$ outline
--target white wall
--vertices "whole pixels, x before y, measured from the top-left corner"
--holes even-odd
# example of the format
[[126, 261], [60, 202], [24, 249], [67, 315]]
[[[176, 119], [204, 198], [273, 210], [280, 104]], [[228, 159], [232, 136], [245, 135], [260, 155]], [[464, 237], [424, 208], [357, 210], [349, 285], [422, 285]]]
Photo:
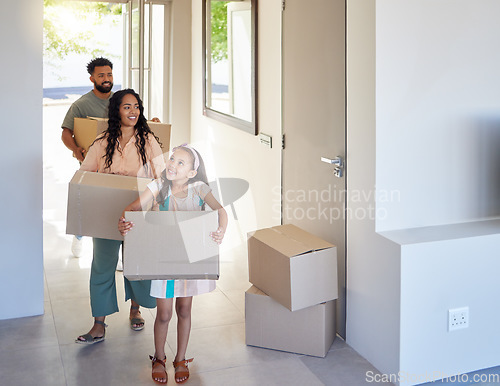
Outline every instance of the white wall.
[[[375, 233], [375, 221], [372, 216], [349, 216], [347, 224], [347, 307], [346, 339], [349, 344], [376, 367], [387, 373], [397, 373], [399, 368], [400, 288], [400, 273], [399, 246]], [[375, 133], [375, 0], [348, 0], [347, 5], [347, 154], [347, 183], [348, 197], [356, 192], [361, 197], [368, 197], [368, 200], [349, 200], [348, 206], [351, 213], [369, 213], [369, 208], [375, 206], [374, 188], [376, 184], [375, 167], [377, 160]]]
[[257, 137], [204, 116], [202, 112], [203, 103], [202, 90], [202, 1], [192, 0], [192, 67], [191, 142], [201, 148], [206, 162], [218, 177], [227, 177], [240, 178], [248, 181], [251, 190], [235, 205], [239, 220], [239, 224], [243, 233], [260, 228], [276, 225], [280, 223], [279, 191], [281, 174], [281, 39], [281, 1], [277, 0], [260, 1], [258, 7], [258, 83], [259, 89], [257, 98], [259, 131], [272, 136], [274, 143], [272, 150], [262, 145]]
[[[407, 381], [401, 384], [413, 384], [426, 382], [489, 367], [500, 365], [498, 322], [500, 318], [500, 309], [496, 306], [500, 285], [497, 274], [500, 269], [500, 261], [498, 257], [498, 245], [500, 245], [500, 220], [477, 223], [472, 222], [459, 224], [415, 229], [411, 231], [398, 231], [384, 232], [384, 235], [398, 242], [401, 246], [401, 276], [400, 361], [399, 370], [406, 375]], [[448, 332], [448, 310], [462, 307], [469, 307], [469, 328]]]
[[0, 271], [0, 291], [3, 295], [0, 319], [43, 314], [43, 291], [42, 208], [42, 25], [43, 1], [19, 0], [2, 3], [2, 11], [0, 17], [0, 35], [4, 37], [2, 45], [2, 59], [0, 66], [3, 93], [0, 99], [3, 113], [0, 159], [3, 187], [0, 192], [0, 200], [3, 204], [0, 219], [0, 242], [1, 246]]
[[380, 201], [376, 204], [387, 211], [387, 217], [376, 222], [378, 231], [453, 223], [500, 216], [500, 66], [500, 26], [498, 19], [500, 4], [497, 0], [415, 0], [409, 1], [381, 0], [376, 2], [376, 93], [377, 187], [379, 191], [398, 192], [391, 201]]
[[[377, 220], [349, 218], [347, 226], [348, 244], [347, 342], [385, 374], [395, 376], [399, 371], [408, 376], [404, 379], [391, 378], [398, 384], [417, 384], [444, 376], [499, 365], [497, 327], [488, 320], [500, 317], [500, 313], [490, 307], [500, 289], [491, 272], [498, 272], [496, 244], [500, 243], [500, 221], [485, 221], [500, 216], [500, 174], [500, 134], [499, 55], [496, 50], [500, 28], [493, 18], [500, 10], [500, 3], [493, 1], [437, 0], [348, 0], [348, 66], [348, 152], [348, 193], [377, 191], [377, 202], [370, 196], [363, 202], [348, 202], [351, 210], [377, 204]], [[470, 306], [471, 327], [452, 333], [447, 331], [447, 310], [463, 306]]]

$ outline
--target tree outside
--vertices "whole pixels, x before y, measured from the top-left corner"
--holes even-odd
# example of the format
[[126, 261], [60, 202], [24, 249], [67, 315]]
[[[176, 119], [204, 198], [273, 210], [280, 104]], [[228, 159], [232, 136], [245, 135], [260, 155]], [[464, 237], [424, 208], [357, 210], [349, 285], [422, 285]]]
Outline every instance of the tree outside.
[[85, 68], [86, 64], [94, 57], [103, 56], [107, 57], [114, 62], [115, 83], [121, 81], [121, 62], [123, 45], [122, 16], [122, 5], [113, 3], [59, 0], [44, 0], [43, 44], [44, 48], [44, 87], [83, 86], [89, 84], [88, 75]]
[[227, 59], [227, 6], [228, 2], [222, 1], [211, 1], [211, 42], [212, 62], [216, 63]]

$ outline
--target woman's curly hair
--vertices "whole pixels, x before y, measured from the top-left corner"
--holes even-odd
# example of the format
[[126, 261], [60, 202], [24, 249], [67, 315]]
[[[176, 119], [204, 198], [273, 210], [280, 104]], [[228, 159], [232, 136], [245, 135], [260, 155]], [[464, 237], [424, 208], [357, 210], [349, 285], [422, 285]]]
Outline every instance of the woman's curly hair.
[[120, 106], [125, 95], [130, 94], [134, 96], [138, 101], [140, 113], [138, 117], [137, 122], [134, 127], [135, 128], [136, 148], [144, 166], [147, 162], [147, 160], [145, 147], [148, 134], [152, 134], [161, 146], [159, 139], [150, 129], [144, 116], [144, 107], [142, 101], [137, 93], [132, 89], [125, 89], [115, 92], [110, 99], [108, 111], [108, 127], [104, 134], [103, 138], [107, 138], [107, 144], [105, 156], [105, 168], [110, 168], [115, 150], [117, 148], [118, 138], [122, 135], [121, 128]]

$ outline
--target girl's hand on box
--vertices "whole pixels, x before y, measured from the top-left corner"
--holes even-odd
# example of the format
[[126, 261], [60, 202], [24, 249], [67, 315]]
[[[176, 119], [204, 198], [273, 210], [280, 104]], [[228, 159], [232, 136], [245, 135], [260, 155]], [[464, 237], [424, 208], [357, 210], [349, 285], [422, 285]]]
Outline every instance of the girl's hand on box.
[[214, 241], [218, 244], [222, 244], [221, 243], [224, 237], [225, 231], [222, 227], [219, 227], [216, 232], [211, 232], [210, 235]]
[[126, 221], [124, 217], [121, 217], [119, 220], [118, 225], [118, 229], [121, 235], [124, 236], [127, 234], [130, 229], [132, 229], [132, 228], [134, 224], [131, 222]]

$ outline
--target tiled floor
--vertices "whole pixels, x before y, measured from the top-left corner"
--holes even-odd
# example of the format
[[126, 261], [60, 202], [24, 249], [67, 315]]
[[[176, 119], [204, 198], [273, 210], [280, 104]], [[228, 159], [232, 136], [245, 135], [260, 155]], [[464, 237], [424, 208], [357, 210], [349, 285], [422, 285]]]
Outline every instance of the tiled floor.
[[[79, 259], [72, 256], [70, 250], [72, 236], [65, 235], [65, 208], [68, 182], [77, 167], [76, 161], [71, 158], [60, 142], [57, 119], [67, 106], [54, 106], [56, 122], [50, 122], [52, 115], [44, 115], [45, 130], [44, 197], [44, 256], [45, 278], [45, 314], [41, 316], [0, 321], [0, 385], [29, 385], [46, 386], [69, 385], [152, 385], [148, 355], [153, 353], [153, 325], [155, 310], [142, 310], [147, 325], [143, 331], [135, 332], [128, 327], [128, 305], [123, 302], [123, 277], [121, 272], [116, 273], [120, 312], [108, 317], [106, 321], [109, 326], [104, 343], [88, 346], [74, 344], [77, 335], [88, 331], [91, 325], [88, 285], [91, 256], [91, 239], [84, 237], [84, 255]], [[221, 252], [221, 275], [216, 292], [195, 297], [193, 308], [193, 324], [187, 356], [196, 358], [190, 367], [192, 375], [187, 385], [325, 385], [354, 386], [367, 384], [367, 371], [379, 372], [338, 337], [325, 358], [319, 358], [245, 346], [244, 293], [249, 287], [245, 245], [240, 245]], [[172, 320], [166, 347], [168, 359], [172, 360], [175, 350], [175, 320]], [[168, 370], [170, 386], [174, 384], [172, 365]], [[233, 236], [238, 237], [236, 228], [232, 228]]]
[[[147, 325], [142, 332], [133, 332], [128, 325], [127, 305], [123, 300], [123, 276], [121, 272], [115, 272], [121, 311], [107, 318], [108, 329], [105, 342], [91, 346], [83, 346], [74, 343], [75, 336], [88, 330], [91, 324], [88, 285], [91, 256], [91, 238], [84, 238], [84, 256], [78, 259], [70, 254], [71, 236], [64, 235], [64, 199], [66, 192], [64, 185], [51, 180], [50, 173], [46, 173], [46, 217], [44, 222], [45, 302], [45, 314], [42, 316], [2, 321], [0, 327], [2, 346], [0, 357], [1, 385], [134, 385], [151, 384], [149, 354], [153, 353], [153, 325], [155, 310], [142, 309]], [[195, 297], [193, 307], [193, 325], [187, 356], [196, 358], [191, 367], [190, 385], [365, 385], [365, 372], [374, 368], [341, 340], [337, 339], [325, 359], [245, 346], [244, 293], [249, 287], [245, 248], [240, 247], [224, 253], [221, 263], [221, 277], [215, 292]], [[175, 319], [167, 340], [167, 357], [172, 360], [175, 350]], [[174, 384], [172, 366], [169, 367], [170, 384]], [[49, 209], [49, 202], [55, 204]]]

